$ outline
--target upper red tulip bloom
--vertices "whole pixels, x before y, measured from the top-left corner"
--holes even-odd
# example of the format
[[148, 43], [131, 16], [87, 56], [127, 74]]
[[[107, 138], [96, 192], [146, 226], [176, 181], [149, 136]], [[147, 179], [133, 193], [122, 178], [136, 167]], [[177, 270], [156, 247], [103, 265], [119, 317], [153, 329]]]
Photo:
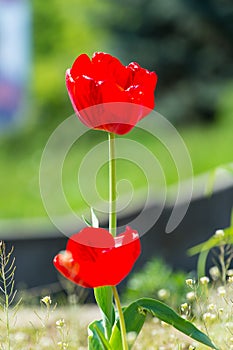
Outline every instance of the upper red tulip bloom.
[[[135, 62], [131, 63], [127, 66], [122, 65], [118, 59], [106, 53], [96, 52], [91, 59], [85, 54], [80, 55], [75, 61], [71, 69], [68, 69], [66, 73], [66, 83], [70, 99], [76, 113], [81, 121], [88, 127], [107, 131], [122, 135], [128, 132], [143, 118], [154, 108], [154, 92], [157, 81], [157, 75], [141, 67]], [[87, 108], [94, 106], [93, 108]]]
[[114, 238], [107, 230], [100, 228], [86, 227], [78, 233], [73, 235], [68, 241], [65, 252], [62, 252], [55, 256], [54, 260], [54, 264], [60, 273], [73, 282], [84, 287], [93, 288], [103, 286], [107, 286], [116, 285], [125, 278], [132, 268], [139, 255], [141, 250], [139, 237], [137, 232], [128, 227], [125, 232]]

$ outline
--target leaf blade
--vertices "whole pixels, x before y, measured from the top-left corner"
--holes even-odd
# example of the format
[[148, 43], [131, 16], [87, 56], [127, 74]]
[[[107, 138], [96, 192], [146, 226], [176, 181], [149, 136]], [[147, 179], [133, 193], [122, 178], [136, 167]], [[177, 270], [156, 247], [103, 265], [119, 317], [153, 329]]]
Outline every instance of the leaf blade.
[[104, 328], [102, 322], [102, 320], [98, 320], [91, 323], [88, 328], [89, 335], [88, 336], [88, 349], [91, 350], [112, 350], [112, 349], [109, 343], [105, 337], [104, 336]]
[[[130, 331], [135, 331], [136, 335], [138, 335], [144, 323], [146, 316], [147, 311], [161, 320], [171, 325], [175, 328], [191, 338], [216, 350], [219, 350], [212, 342], [208, 336], [197, 328], [195, 325], [179, 316], [175, 311], [165, 304], [157, 300], [148, 298], [143, 298], [136, 301], [131, 304], [124, 310], [124, 314], [126, 326], [127, 333]], [[110, 340], [110, 344], [114, 350], [119, 347], [114, 347], [120, 344], [121, 339], [119, 321], [118, 321], [115, 326], [113, 330], [112, 336]], [[134, 330], [131, 325], [134, 324], [134, 318], [139, 316], [139, 322], [137, 326], [135, 325]]]
[[103, 320], [103, 324], [105, 331], [105, 335], [107, 339], [111, 339], [110, 338], [112, 332], [112, 328], [115, 321], [115, 312], [112, 301], [112, 292], [111, 287], [107, 286], [102, 287], [94, 288], [94, 293], [96, 301], [101, 311]]

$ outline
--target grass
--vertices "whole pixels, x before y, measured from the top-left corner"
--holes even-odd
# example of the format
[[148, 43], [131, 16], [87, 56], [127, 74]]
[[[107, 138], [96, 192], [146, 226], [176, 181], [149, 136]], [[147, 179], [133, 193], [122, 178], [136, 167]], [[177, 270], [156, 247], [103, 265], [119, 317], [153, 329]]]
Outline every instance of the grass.
[[[5, 137], [0, 140], [0, 151], [1, 173], [1, 182], [0, 219], [11, 218], [45, 217], [46, 213], [41, 200], [39, 184], [39, 169], [42, 153], [47, 140], [54, 128], [34, 127], [14, 136]], [[86, 157], [87, 153], [91, 150], [101, 141], [106, 141], [106, 136], [103, 132], [90, 131], [74, 144], [65, 160], [63, 170], [63, 188], [69, 204], [73, 210], [80, 212], [103, 199], [107, 200], [108, 190], [108, 169], [106, 164], [107, 146], [91, 158]], [[200, 174], [223, 164], [233, 162], [232, 147], [232, 130], [233, 126], [231, 94], [228, 92], [220, 105], [217, 122], [210, 125], [195, 125], [191, 127], [177, 127], [178, 131], [182, 137], [189, 151], [193, 165], [194, 175]], [[142, 144], [153, 153], [153, 157], [157, 157], [165, 176], [167, 185], [178, 182], [177, 169], [170, 154], [160, 142], [146, 133], [136, 129], [126, 136], [132, 140]], [[119, 189], [120, 193], [128, 193], [133, 190], [144, 189], [147, 185], [148, 172], [144, 174], [144, 170], [137, 165], [147, 157], [141, 149], [136, 151], [139, 161], [118, 160], [117, 169], [118, 179], [127, 179], [132, 185], [132, 189], [127, 182], [121, 182]], [[78, 170], [81, 160], [85, 160], [86, 170], [82, 177], [83, 181], [81, 187], [78, 181]], [[63, 215], [68, 214], [60, 203], [53, 203], [57, 215]], [[52, 167], [48, 173], [48, 179], [52, 185], [55, 175], [59, 169]], [[59, 150], [62, 145], [62, 141], [53, 156], [55, 160], [59, 154]], [[94, 165], [103, 164], [98, 173]], [[157, 182], [157, 188], [163, 183], [161, 176]], [[158, 174], [151, 174], [154, 178]], [[150, 165], [147, 161], [148, 170]], [[173, 148], [176, 149], [176, 143]], [[97, 187], [96, 191], [95, 180]]]

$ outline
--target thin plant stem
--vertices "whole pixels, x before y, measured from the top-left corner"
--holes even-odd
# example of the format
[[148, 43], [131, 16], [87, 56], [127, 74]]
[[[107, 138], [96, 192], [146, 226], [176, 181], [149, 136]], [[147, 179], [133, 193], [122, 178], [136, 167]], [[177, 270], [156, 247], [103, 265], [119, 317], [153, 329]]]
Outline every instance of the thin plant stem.
[[10, 327], [9, 310], [10, 302], [8, 292], [8, 287], [7, 278], [5, 270], [10, 258], [12, 251], [6, 255], [5, 246], [5, 245], [1, 240], [0, 245], [1, 265], [1, 277], [3, 288], [0, 289], [3, 291], [5, 300], [4, 301], [4, 305], [3, 305], [6, 318], [5, 320], [6, 326], [6, 331], [7, 335], [6, 339], [7, 343], [7, 349], [10, 350], [11, 345], [10, 338]]
[[115, 134], [111, 133], [109, 133], [109, 183], [109, 232], [114, 236], [116, 236], [117, 219], [116, 208], [116, 196], [117, 198], [116, 189], [116, 167], [115, 140]]
[[[116, 234], [117, 221], [116, 206], [116, 170], [115, 147], [115, 135], [112, 133], [108, 133], [109, 166], [109, 231], [115, 238]], [[105, 295], [105, 301], [107, 310], [111, 310], [108, 314], [108, 318], [111, 324], [112, 323], [112, 309], [113, 295], [112, 290], [110, 286], [108, 286], [107, 291]], [[109, 340], [111, 336], [111, 330], [105, 322], [106, 320], [104, 316], [104, 323], [105, 337]]]
[[[115, 148], [115, 135], [112, 133], [108, 133], [109, 166], [109, 232], [114, 236], [116, 236], [117, 217], [116, 210], [116, 171]], [[108, 313], [108, 318], [111, 324], [112, 322], [112, 307], [113, 297], [112, 290], [110, 286], [108, 286], [106, 291], [105, 298], [105, 302], [107, 306], [107, 310], [111, 310]], [[106, 322], [106, 318], [104, 316], [104, 323], [105, 337], [109, 340], [111, 336], [111, 330]]]
[[6, 281], [4, 268], [2, 268], [2, 273], [3, 285], [5, 296], [5, 307], [6, 321], [7, 339], [7, 346], [8, 350], [10, 350], [10, 330], [9, 313], [9, 298], [7, 288], [7, 281]]
[[112, 289], [115, 301], [119, 316], [120, 327], [121, 331], [122, 344], [123, 350], [128, 350], [128, 346], [127, 339], [126, 334], [127, 336], [125, 322], [123, 313], [119, 297], [117, 290], [118, 289], [114, 286], [112, 286]]
[[[116, 163], [115, 140], [115, 136], [113, 133], [109, 133], [109, 232], [114, 236], [116, 236], [117, 221], [116, 204], [117, 195], [116, 190]], [[123, 350], [128, 350], [128, 346], [126, 336], [126, 330], [124, 317], [119, 297], [116, 286], [112, 286], [112, 290], [116, 305], [118, 312], [121, 331], [122, 344]]]

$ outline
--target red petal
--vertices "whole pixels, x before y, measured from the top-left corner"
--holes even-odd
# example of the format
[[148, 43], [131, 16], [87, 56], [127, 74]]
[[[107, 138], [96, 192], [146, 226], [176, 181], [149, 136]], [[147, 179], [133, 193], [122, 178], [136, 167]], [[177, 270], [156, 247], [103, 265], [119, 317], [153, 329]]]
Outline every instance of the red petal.
[[131, 79], [132, 77], [131, 85], [143, 85], [148, 87], [146, 88], [150, 88], [155, 89], [157, 81], [157, 76], [155, 72], [151, 72], [146, 69], [140, 67], [140, 65], [135, 62], [131, 62], [127, 67], [131, 72]]
[[126, 67], [116, 58], [106, 53], [98, 52], [93, 55], [92, 61], [93, 65], [93, 76], [95, 80], [100, 81], [104, 81], [106, 80], [114, 82], [122, 88], [125, 89], [127, 86], [130, 75], [130, 73]]
[[84, 75], [90, 77], [92, 77], [92, 66], [90, 58], [85, 54], [81, 54], [75, 61], [70, 71], [70, 73], [72, 77], [74, 80], [78, 78], [79, 76]]
[[133, 62], [126, 67], [122, 65], [118, 59], [106, 53], [97, 52], [93, 55], [92, 62], [87, 55], [80, 55], [76, 60], [72, 68], [66, 72], [66, 82], [69, 95], [73, 106], [76, 113], [82, 122], [89, 127], [107, 131], [122, 135], [128, 132], [144, 117], [154, 108], [154, 91], [157, 80], [156, 74], [140, 67], [137, 63]]
[[112, 267], [108, 270], [109, 275], [108, 279], [109, 285], [116, 285], [126, 277], [131, 270], [135, 262], [139, 256], [141, 251], [140, 241], [139, 238], [138, 233], [134, 230], [127, 228], [125, 232], [115, 238], [116, 248], [108, 252], [106, 259], [105, 265]]
[[98, 86], [93, 79], [87, 77], [81, 76], [75, 81], [73, 81], [70, 75], [68, 70], [66, 74], [66, 82], [68, 93], [74, 109], [76, 113], [82, 122], [86, 125], [91, 128], [95, 128], [96, 126], [100, 124], [99, 117], [100, 112], [98, 108], [92, 109], [87, 109], [90, 107], [97, 104], [101, 104], [102, 100], [101, 89], [98, 88]]
[[[122, 234], [114, 239], [109, 232], [103, 229], [93, 228], [87, 228], [82, 230], [79, 234], [75, 234], [68, 242], [65, 254], [59, 254], [55, 257], [54, 262], [55, 267], [67, 278], [76, 283], [84, 287], [95, 287], [107, 285], [116, 285], [129, 273], [140, 253], [140, 243], [137, 232], [129, 228]], [[92, 244], [95, 243], [96, 247], [85, 245], [81, 243]], [[104, 246], [104, 248], [99, 248], [99, 246]]]
[[69, 250], [72, 254], [74, 258], [76, 257], [77, 249], [79, 249], [80, 244], [81, 245], [86, 247], [97, 248], [102, 250], [105, 249], [113, 248], [114, 246], [114, 240], [111, 234], [106, 230], [102, 228], [87, 227], [83, 229], [80, 232], [73, 235], [71, 237], [68, 241], [67, 246], [67, 250]]
[[[146, 115], [151, 112], [155, 105], [154, 98], [154, 90], [152, 89], [148, 89], [144, 86], [136, 85], [138, 86], [131, 86], [127, 91], [129, 96], [129, 100], [133, 103], [137, 104], [141, 106], [142, 106], [141, 113], [138, 119], [138, 121], [144, 117]], [[143, 110], [143, 107], [147, 107], [145, 108]]]
[[[92, 288], [92, 286], [85, 282], [80, 276], [80, 267], [78, 263], [73, 261], [72, 257], [69, 263], [64, 261], [64, 254], [59, 254], [57, 255], [56, 255], [53, 262], [58, 271], [65, 277], [71, 281], [80, 285], [87, 288]], [[64, 253], [67, 254], [67, 252]]]

